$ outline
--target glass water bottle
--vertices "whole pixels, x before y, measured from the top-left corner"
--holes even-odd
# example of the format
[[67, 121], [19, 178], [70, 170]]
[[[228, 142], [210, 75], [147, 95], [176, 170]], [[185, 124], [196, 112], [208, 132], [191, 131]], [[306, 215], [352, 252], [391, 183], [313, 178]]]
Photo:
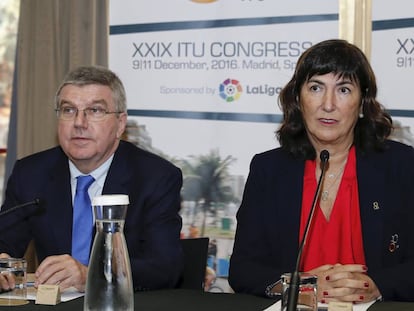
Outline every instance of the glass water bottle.
[[84, 310], [114, 311], [129, 310], [134, 310], [133, 284], [129, 257], [123, 230], [129, 199], [127, 195], [101, 195], [93, 198], [92, 203], [96, 225], [96, 232], [93, 244], [89, 263], [84, 304]]

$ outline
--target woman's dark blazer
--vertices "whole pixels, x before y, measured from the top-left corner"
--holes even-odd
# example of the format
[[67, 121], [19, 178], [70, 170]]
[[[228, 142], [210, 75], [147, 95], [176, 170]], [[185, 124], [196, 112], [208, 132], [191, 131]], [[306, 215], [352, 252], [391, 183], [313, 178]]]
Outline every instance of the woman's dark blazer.
[[[305, 160], [295, 159], [282, 149], [278, 148], [254, 156], [251, 163], [249, 176], [245, 188], [242, 203], [237, 215], [237, 227], [234, 248], [230, 263], [229, 283], [235, 291], [263, 295], [268, 285], [277, 281], [282, 273], [292, 271], [296, 262], [299, 240], [299, 226], [302, 197], [304, 168]], [[378, 287], [384, 299], [391, 300], [414, 300], [414, 148], [396, 142], [387, 141], [388, 148], [383, 152], [368, 152], [363, 154], [357, 150], [357, 176], [364, 249], [368, 273]]]

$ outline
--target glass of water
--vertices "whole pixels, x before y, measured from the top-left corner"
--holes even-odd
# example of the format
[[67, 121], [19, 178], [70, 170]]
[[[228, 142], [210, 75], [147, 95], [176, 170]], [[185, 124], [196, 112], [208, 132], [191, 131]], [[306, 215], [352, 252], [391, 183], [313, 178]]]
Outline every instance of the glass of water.
[[4, 303], [8, 305], [17, 305], [27, 303], [27, 285], [26, 287], [27, 280], [27, 276], [26, 272], [27, 268], [27, 263], [25, 259], [21, 258], [0, 258], [0, 273], [8, 278], [14, 278], [15, 286], [13, 290], [6, 293], [0, 294], [0, 306]]

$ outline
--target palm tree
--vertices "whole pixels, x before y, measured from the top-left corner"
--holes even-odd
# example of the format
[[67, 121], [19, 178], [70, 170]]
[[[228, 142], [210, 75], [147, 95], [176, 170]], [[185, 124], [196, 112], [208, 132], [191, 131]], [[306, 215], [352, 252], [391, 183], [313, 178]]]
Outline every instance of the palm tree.
[[217, 150], [212, 150], [208, 155], [190, 156], [190, 160], [182, 160], [181, 167], [183, 171], [184, 178], [182, 194], [184, 200], [197, 202], [198, 207], [202, 208], [203, 214], [203, 220], [201, 232], [202, 237], [205, 231], [206, 214], [208, 210], [216, 213], [216, 208], [212, 205], [217, 205], [217, 203], [226, 203], [231, 202], [234, 198], [233, 189], [226, 183], [229, 177], [228, 168], [236, 159], [231, 156], [228, 156], [222, 159]]

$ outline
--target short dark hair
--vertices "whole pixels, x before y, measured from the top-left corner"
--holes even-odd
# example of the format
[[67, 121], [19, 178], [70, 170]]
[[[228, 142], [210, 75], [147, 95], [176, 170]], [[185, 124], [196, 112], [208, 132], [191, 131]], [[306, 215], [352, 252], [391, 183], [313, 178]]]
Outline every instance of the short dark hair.
[[321, 75], [333, 73], [352, 80], [359, 85], [361, 93], [364, 117], [358, 119], [354, 131], [354, 145], [363, 152], [371, 149], [382, 150], [386, 139], [392, 132], [392, 120], [390, 116], [376, 99], [377, 89], [375, 76], [367, 58], [360, 49], [344, 40], [334, 39], [321, 42], [309, 48], [299, 57], [293, 77], [281, 91], [279, 98], [279, 104], [283, 112], [283, 118], [281, 126], [276, 133], [281, 146], [296, 157], [302, 157], [313, 160], [316, 156], [316, 152], [308, 138], [299, 102], [300, 92], [303, 85], [315, 75]]

